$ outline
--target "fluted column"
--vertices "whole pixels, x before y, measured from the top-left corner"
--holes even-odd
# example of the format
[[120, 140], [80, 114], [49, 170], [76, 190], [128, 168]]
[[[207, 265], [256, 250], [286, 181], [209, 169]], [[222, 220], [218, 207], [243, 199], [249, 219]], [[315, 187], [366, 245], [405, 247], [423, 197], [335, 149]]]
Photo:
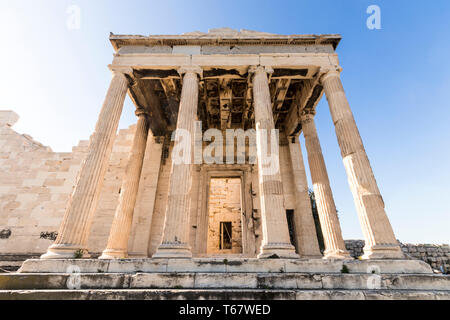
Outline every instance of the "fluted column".
[[333, 69], [323, 75], [321, 79], [328, 102], [344, 164], [347, 173], [349, 185], [352, 192], [365, 239], [364, 255], [363, 258], [402, 258], [403, 254], [397, 242], [390, 223], [384, 208], [384, 203], [378, 187], [361, 138], [348, 102], [340, 79], [339, 70]]
[[86, 158], [82, 165], [75, 188], [70, 199], [55, 241], [48, 249], [47, 253], [41, 256], [42, 259], [73, 258], [75, 253], [80, 250], [85, 254], [87, 253], [87, 239], [98, 199], [102, 183], [108, 164], [113, 144], [122, 110], [125, 97], [128, 87], [128, 81], [125, 75], [122, 73], [114, 71], [112, 80], [102, 107], [91, 142], [88, 149], [88, 153]]
[[[250, 67], [249, 72], [253, 74], [253, 99], [255, 114], [255, 119], [257, 138], [257, 152], [259, 185], [263, 238], [258, 258], [267, 258], [271, 256], [276, 255], [281, 258], [296, 258], [295, 248], [290, 243], [289, 233], [284, 202], [283, 191], [279, 166], [279, 154], [271, 150], [272, 133], [275, 132], [267, 72], [272, 70], [262, 66]], [[277, 147], [279, 142], [274, 141]]]
[[305, 139], [305, 143], [308, 155], [308, 159], [316, 202], [317, 208], [325, 245], [324, 257], [336, 259], [351, 258], [345, 247], [335, 205], [323, 156], [314, 121], [313, 114], [309, 113], [301, 116], [301, 120], [302, 128]]
[[192, 258], [191, 248], [188, 243], [189, 239], [188, 228], [189, 221], [190, 193], [192, 181], [191, 171], [193, 162], [194, 122], [196, 118], [198, 103], [198, 77], [202, 71], [199, 67], [185, 67], [178, 70], [183, 77], [183, 82], [176, 129], [174, 150], [184, 150], [187, 154], [183, 154], [184, 161], [174, 161], [174, 152], [172, 152], [172, 159], [168, 201], [164, 228], [162, 242], [153, 256], [153, 258]]
[[142, 109], [137, 109], [135, 113], [138, 118], [137, 124], [132, 147], [122, 184], [118, 203], [112, 225], [106, 249], [103, 252], [100, 259], [126, 258], [128, 255], [128, 241], [131, 229], [134, 209], [138, 191], [143, 163], [149, 129], [147, 115], [146, 111]]
[[308, 192], [308, 186], [304, 163], [303, 157], [298, 137], [298, 136], [290, 138], [289, 147], [291, 162], [293, 178], [295, 189], [295, 203], [294, 220], [295, 230], [298, 248], [298, 252], [301, 257], [321, 257], [321, 254], [317, 237], [315, 225], [311, 207], [311, 203]]

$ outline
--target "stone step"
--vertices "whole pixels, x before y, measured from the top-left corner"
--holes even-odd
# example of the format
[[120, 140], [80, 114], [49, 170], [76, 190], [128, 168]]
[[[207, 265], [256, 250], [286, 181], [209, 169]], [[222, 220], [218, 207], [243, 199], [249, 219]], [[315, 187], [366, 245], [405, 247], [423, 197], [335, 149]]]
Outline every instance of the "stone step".
[[244, 258], [225, 259], [213, 258], [173, 259], [133, 258], [135, 259], [106, 260], [90, 259], [60, 259], [50, 260], [30, 259], [25, 261], [18, 272], [25, 273], [64, 273], [75, 268], [82, 273], [96, 273], [101, 272], [106, 273], [167, 272], [196, 272], [219, 273], [236, 272], [253, 273], [276, 272], [329, 273], [340, 273], [344, 270], [350, 273], [370, 273], [375, 272], [383, 274], [433, 274], [431, 267], [423, 261], [415, 260], [342, 260], [314, 259], [266, 259]]
[[43, 273], [28, 274], [20, 273], [0, 274], [0, 290], [24, 290], [37, 289], [41, 290], [54, 289], [178, 289], [293, 289], [303, 290], [305, 289], [364, 290], [380, 289], [385, 290], [426, 290], [450, 292], [450, 275], [422, 274], [349, 274], [317, 273], [205, 273], [198, 272], [194, 273], [185, 273], [71, 273], [59, 274]]
[[172, 289], [168, 290], [154, 289], [127, 289], [117, 290], [98, 289], [96, 290], [0, 290], [0, 300], [118, 300], [172, 300], [176, 299], [191, 300], [213, 300], [217, 299], [224, 300], [450, 300], [450, 293], [441, 291], [390, 290], [275, 290], [253, 289], [249, 290], [223, 289], [197, 289], [193, 290], [185, 289]]

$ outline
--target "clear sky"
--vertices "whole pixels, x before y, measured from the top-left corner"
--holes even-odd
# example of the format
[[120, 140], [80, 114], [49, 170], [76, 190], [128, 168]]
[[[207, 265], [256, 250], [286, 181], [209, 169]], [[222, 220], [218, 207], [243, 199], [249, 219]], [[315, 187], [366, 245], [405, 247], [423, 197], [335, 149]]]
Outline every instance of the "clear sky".
[[[399, 1], [363, 0], [323, 1], [234, 1], [131, 1], [0, 0], [0, 109], [12, 109], [22, 117], [14, 128], [21, 133], [26, 133], [56, 151], [68, 151], [82, 139], [88, 139], [94, 128], [111, 76], [106, 66], [111, 62], [113, 51], [108, 39], [109, 31], [118, 34], [178, 34], [197, 30], [205, 32], [210, 28], [227, 27], [283, 34], [306, 34], [339, 33], [344, 37], [337, 50], [343, 70], [342, 80], [397, 237], [404, 242], [450, 243], [450, 98], [450, 1]], [[345, 239], [362, 237], [327, 104], [324, 97], [317, 108], [316, 122]], [[369, 30], [366, 25], [368, 6], [375, 4], [381, 8], [381, 30]], [[66, 9], [75, 4], [80, 10], [80, 29], [67, 28], [69, 16]], [[123, 128], [135, 122], [132, 103], [127, 99], [119, 127]]]

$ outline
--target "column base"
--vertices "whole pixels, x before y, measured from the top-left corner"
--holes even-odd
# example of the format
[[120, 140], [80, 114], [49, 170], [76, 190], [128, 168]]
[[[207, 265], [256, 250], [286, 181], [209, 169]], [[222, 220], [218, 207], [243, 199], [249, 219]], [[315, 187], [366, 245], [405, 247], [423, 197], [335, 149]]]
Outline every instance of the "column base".
[[191, 259], [192, 257], [191, 247], [188, 245], [184, 243], [175, 243], [177, 244], [171, 243], [164, 243], [159, 246], [157, 250], [152, 256], [152, 258], [182, 258]]
[[329, 251], [325, 250], [324, 253], [323, 259], [353, 259], [349, 253], [348, 251], [344, 250]]
[[360, 258], [365, 260], [368, 259], [402, 259], [405, 257], [399, 245], [393, 244], [383, 244], [381, 245], [367, 246], [363, 247], [364, 255]]
[[301, 257], [295, 252], [295, 248], [290, 244], [286, 243], [274, 243], [272, 244], [266, 244], [261, 246], [260, 251], [260, 252], [257, 257], [259, 259], [276, 258], [293, 259], [297, 259]]
[[102, 253], [102, 255], [97, 259], [124, 259], [128, 257], [128, 255], [126, 251], [122, 250], [109, 249], [105, 249]]
[[[53, 244], [48, 248], [46, 253], [40, 256], [40, 259], [64, 259], [85, 258], [89, 258], [90, 256], [88, 253], [87, 249], [80, 248], [79, 246], [60, 244]], [[81, 256], [77, 253], [81, 251]]]

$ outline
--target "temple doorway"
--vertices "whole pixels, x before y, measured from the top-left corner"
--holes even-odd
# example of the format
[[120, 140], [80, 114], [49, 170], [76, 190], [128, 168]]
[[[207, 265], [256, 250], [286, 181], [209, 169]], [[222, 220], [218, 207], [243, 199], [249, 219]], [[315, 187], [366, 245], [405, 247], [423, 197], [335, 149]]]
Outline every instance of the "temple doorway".
[[242, 199], [241, 178], [237, 177], [232, 177], [226, 178], [222, 177], [220, 178], [211, 178], [210, 183], [208, 203], [208, 227], [207, 250], [207, 254], [242, 254]]

